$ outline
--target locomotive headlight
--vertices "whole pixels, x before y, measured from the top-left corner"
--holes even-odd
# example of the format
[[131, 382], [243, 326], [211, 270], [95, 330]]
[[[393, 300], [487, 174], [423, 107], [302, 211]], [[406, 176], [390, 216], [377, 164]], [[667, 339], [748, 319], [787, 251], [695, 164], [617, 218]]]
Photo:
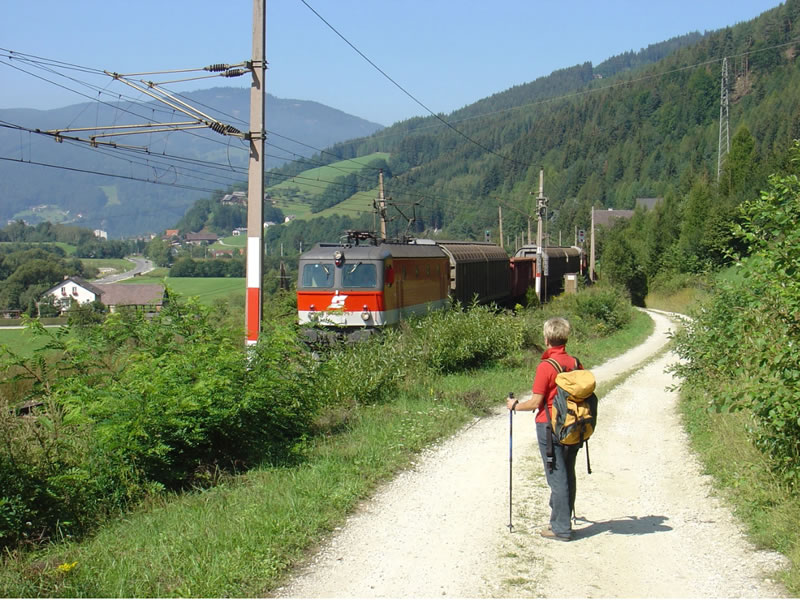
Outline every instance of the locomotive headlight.
[[366, 322], [369, 321], [369, 320], [371, 316], [369, 311], [367, 305], [364, 305], [362, 311], [361, 316], [362, 320]]
[[334, 258], [336, 266], [339, 267], [343, 264], [344, 260], [344, 255], [342, 251], [338, 250], [334, 252]]

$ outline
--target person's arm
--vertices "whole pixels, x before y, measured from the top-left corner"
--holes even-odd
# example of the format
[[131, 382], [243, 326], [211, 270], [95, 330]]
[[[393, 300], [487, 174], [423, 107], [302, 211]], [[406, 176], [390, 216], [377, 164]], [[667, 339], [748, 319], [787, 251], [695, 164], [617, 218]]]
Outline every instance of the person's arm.
[[544, 397], [544, 394], [534, 394], [527, 400], [523, 401], [519, 401], [516, 399], [507, 398], [507, 407], [509, 410], [524, 411], [531, 411], [536, 410], [541, 403]]

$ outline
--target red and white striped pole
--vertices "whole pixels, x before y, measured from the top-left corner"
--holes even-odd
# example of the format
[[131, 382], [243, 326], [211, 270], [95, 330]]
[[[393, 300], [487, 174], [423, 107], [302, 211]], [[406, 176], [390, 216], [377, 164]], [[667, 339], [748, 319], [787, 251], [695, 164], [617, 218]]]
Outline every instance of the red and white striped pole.
[[250, 101], [250, 153], [248, 177], [248, 197], [246, 275], [246, 313], [245, 317], [246, 345], [251, 346], [258, 342], [262, 316], [263, 240], [264, 161], [265, 131], [265, 81], [266, 63], [265, 56], [266, 0], [253, 0], [253, 28], [252, 79]]

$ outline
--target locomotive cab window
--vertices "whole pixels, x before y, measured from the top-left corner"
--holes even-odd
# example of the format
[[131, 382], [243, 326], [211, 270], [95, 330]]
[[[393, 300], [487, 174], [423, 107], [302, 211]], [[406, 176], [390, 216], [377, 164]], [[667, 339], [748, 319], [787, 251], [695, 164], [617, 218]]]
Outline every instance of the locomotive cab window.
[[302, 277], [302, 286], [305, 288], [329, 288], [333, 287], [335, 269], [333, 263], [311, 263], [303, 266]]
[[375, 264], [363, 263], [360, 262], [355, 264], [345, 264], [342, 275], [342, 287], [347, 288], [375, 288], [377, 285], [377, 269]]

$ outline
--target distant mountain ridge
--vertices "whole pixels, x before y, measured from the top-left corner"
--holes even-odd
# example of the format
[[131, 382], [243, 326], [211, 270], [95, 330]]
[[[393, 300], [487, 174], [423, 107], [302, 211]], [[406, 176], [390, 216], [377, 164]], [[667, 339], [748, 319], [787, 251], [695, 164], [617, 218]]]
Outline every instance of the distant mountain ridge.
[[[221, 136], [208, 130], [117, 136], [112, 141], [137, 148], [91, 148], [88, 144], [69, 141], [66, 136], [88, 138], [89, 132], [64, 133], [65, 139], [60, 145], [51, 138], [27, 131], [157, 122], [186, 121], [185, 116], [158, 103], [88, 102], [51, 110], [0, 109], [0, 121], [26, 129], [0, 128], [0, 157], [7, 159], [0, 161], [0, 223], [17, 217], [33, 223], [43, 220], [70, 222], [91, 228], [102, 228], [115, 237], [160, 231], [175, 224], [197, 199], [246, 179], [247, 144], [238, 138]], [[313, 101], [283, 99], [268, 95], [266, 102], [268, 141], [265, 167], [272, 168], [298, 157], [307, 157], [338, 142], [368, 136], [383, 127]], [[249, 88], [219, 87], [182, 94], [183, 98], [207, 114], [242, 131], [249, 130]], [[167, 184], [144, 183], [140, 179]], [[55, 169], [40, 165], [59, 165]]]

